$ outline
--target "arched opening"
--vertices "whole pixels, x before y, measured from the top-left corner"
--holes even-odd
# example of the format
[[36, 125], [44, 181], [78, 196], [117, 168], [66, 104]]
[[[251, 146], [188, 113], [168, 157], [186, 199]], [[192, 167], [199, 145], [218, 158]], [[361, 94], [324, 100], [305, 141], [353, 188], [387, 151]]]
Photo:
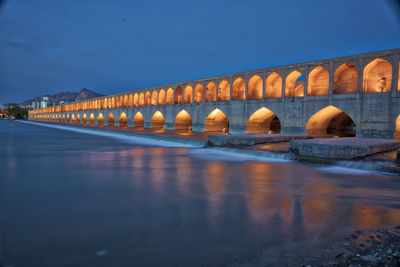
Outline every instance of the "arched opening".
[[175, 102], [173, 103], [177, 104], [181, 104], [183, 99], [182, 95], [183, 93], [182, 94], [182, 89], [179, 85], [175, 90], [175, 100], [174, 100]]
[[298, 71], [293, 71], [286, 77], [285, 84], [285, 97], [303, 97], [304, 95], [304, 76]]
[[134, 95], [130, 94], [128, 100], [128, 107], [133, 107], [133, 96]]
[[209, 82], [207, 86], [206, 87], [206, 102], [215, 102], [216, 100], [216, 86], [214, 82]]
[[333, 106], [329, 106], [322, 109], [313, 115], [308, 121], [306, 125], [306, 133], [309, 135], [326, 137], [330, 136], [343, 137], [356, 136], [355, 124], [353, 120], [343, 111]]
[[143, 129], [144, 127], [144, 120], [143, 116], [141, 112], [137, 112], [134, 117], [133, 120], [133, 128], [136, 129]]
[[263, 84], [263, 80], [257, 75], [255, 75], [249, 80], [248, 89], [248, 95], [247, 99], [261, 99], [262, 97]]
[[166, 103], [167, 104], [173, 104], [174, 102], [174, 92], [172, 88], [170, 88], [167, 90]]
[[[81, 121], [81, 117], [78, 113], [76, 117], [76, 122], [77, 124], [81, 124], [82, 122]], [[56, 116], [56, 118], [57, 118], [57, 117]]]
[[128, 107], [128, 95], [124, 95], [123, 104], [124, 107]]
[[133, 99], [134, 104], [134, 107], [137, 107], [139, 103], [139, 97], [137, 93], [135, 93], [134, 96], [134, 101]]
[[276, 115], [270, 110], [264, 107], [262, 107], [255, 112], [251, 115], [247, 122], [247, 134], [262, 133], [280, 133], [281, 129], [280, 121]]
[[119, 98], [117, 95], [115, 98], [115, 108], [119, 108]]
[[192, 130], [192, 121], [191, 117], [188, 112], [187, 113], [184, 109], [177, 114], [177, 115], [175, 119], [175, 130], [179, 130], [190, 131]]
[[74, 114], [72, 114], [71, 117], [71, 121], [70, 122], [71, 124], [75, 124], [76, 122]]
[[91, 113], [89, 117], [89, 124], [90, 126], [94, 126], [95, 124], [95, 118], [93, 113]]
[[119, 127], [127, 127], [128, 119], [127, 120], [127, 115], [123, 112], [122, 112], [119, 118]]
[[193, 89], [190, 85], [187, 85], [184, 90], [184, 103], [192, 103]]
[[158, 99], [158, 95], [157, 91], [153, 91], [151, 98], [151, 105], [153, 106], [157, 105]]
[[112, 97], [111, 104], [111, 108], [115, 108], [116, 106], [115, 97]]
[[308, 80], [308, 89], [307, 93], [309, 96], [313, 96], [328, 95], [329, 93], [329, 71], [324, 68], [320, 66], [319, 66], [315, 68], [309, 73]]
[[165, 121], [164, 117], [160, 111], [156, 111], [158, 112], [155, 112], [152, 118], [151, 123], [151, 128], [154, 129], [163, 129], [164, 127]]
[[[65, 115], [62, 115], [62, 123], [65, 123]], [[43, 120], [42, 117], [41, 115], [41, 120]]]
[[124, 104], [124, 97], [125, 96], [121, 95], [119, 97], [119, 107], [125, 107]]
[[399, 115], [396, 120], [395, 133], [395, 139], [400, 139], [400, 115]]
[[161, 105], [165, 105], [165, 90], [163, 89], [161, 89], [159, 93], [158, 100], [158, 104]]
[[82, 117], [82, 124], [86, 125], [87, 123], [87, 116], [85, 113]]
[[229, 81], [225, 80], [223, 80], [219, 83], [218, 90], [218, 101], [229, 101], [230, 99], [230, 85]]
[[108, 116], [107, 121], [107, 125], [113, 127], [114, 125], [114, 117], [112, 113], [111, 112]]
[[148, 90], [145, 95], [145, 104], [146, 106], [150, 106], [151, 102], [151, 94]]
[[227, 117], [221, 110], [218, 109], [214, 109], [208, 116], [205, 121], [205, 132], [221, 132], [228, 133], [229, 131], [229, 121]]
[[98, 116], [97, 121], [97, 125], [99, 126], [103, 126], [104, 124], [104, 118], [101, 112]]
[[363, 75], [363, 92], [368, 93], [384, 92], [388, 92], [391, 90], [392, 74], [392, 65], [388, 61], [378, 58], [371, 62], [364, 68]]
[[245, 91], [246, 85], [245, 80], [240, 77], [239, 77], [233, 82], [232, 89], [232, 100], [245, 100]]
[[139, 106], [144, 106], [145, 100], [144, 94], [142, 91], [139, 96]]
[[274, 72], [270, 74], [266, 80], [265, 95], [266, 98], [281, 98], [282, 96], [282, 86], [283, 82], [282, 78], [278, 73]]
[[333, 93], [336, 94], [352, 94], [357, 93], [358, 81], [358, 71], [356, 67], [351, 64], [347, 63], [344, 63], [335, 70], [334, 74]]
[[70, 116], [68, 113], [66, 117], [66, 122], [69, 123], [70, 123]]
[[198, 83], [195, 87], [194, 92], [194, 100], [196, 103], [200, 103], [203, 102], [204, 98], [204, 88], [202, 84]]

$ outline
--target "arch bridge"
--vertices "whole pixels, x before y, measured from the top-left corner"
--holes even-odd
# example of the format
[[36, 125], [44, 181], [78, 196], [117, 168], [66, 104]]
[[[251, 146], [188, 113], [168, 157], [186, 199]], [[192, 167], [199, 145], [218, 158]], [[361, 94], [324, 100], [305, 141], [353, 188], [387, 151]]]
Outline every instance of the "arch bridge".
[[30, 120], [98, 126], [104, 126], [164, 129], [169, 130], [203, 132], [260, 133], [278, 133], [349, 136], [385, 138], [400, 137], [400, 76], [399, 72], [400, 48], [384, 51], [269, 68], [190, 81], [147, 89], [133, 91], [31, 111], [28, 116]]

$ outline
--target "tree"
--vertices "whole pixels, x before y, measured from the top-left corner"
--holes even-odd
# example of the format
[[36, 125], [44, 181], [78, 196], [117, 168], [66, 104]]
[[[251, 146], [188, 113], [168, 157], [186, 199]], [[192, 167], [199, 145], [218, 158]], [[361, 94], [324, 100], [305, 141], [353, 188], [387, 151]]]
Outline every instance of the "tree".
[[13, 104], [9, 104], [7, 110], [8, 114], [15, 118], [16, 119], [26, 119], [28, 116], [28, 109], [20, 107], [18, 104], [12, 103]]

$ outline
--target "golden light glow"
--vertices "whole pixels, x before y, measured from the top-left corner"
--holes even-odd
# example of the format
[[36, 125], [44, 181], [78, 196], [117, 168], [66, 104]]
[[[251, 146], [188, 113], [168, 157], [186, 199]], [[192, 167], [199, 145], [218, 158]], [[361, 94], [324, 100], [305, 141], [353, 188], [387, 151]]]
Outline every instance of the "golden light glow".
[[161, 89], [159, 93], [158, 102], [159, 105], [165, 105], [165, 90], [163, 89]]
[[139, 106], [144, 106], [145, 102], [145, 99], [144, 94], [142, 91], [139, 96]]
[[151, 102], [151, 94], [148, 90], [145, 95], [145, 104], [146, 106], [150, 106]]
[[95, 118], [93, 113], [91, 113], [89, 117], [89, 124], [92, 126], [96, 125], [95, 124]]
[[247, 122], [247, 132], [248, 134], [255, 133], [280, 133], [280, 121], [272, 111], [264, 107], [262, 107], [251, 115]]
[[335, 94], [352, 94], [357, 93], [358, 81], [358, 71], [356, 67], [351, 64], [347, 63], [344, 63], [336, 69], [334, 73], [333, 92]]
[[133, 105], [133, 95], [131, 94], [129, 94], [128, 103], [128, 107], [133, 107], [134, 103]]
[[194, 100], [196, 103], [200, 103], [204, 101], [204, 88], [202, 84], [198, 83], [195, 87], [194, 92]]
[[308, 89], [307, 93], [309, 96], [313, 96], [328, 95], [329, 93], [329, 71], [324, 68], [320, 66], [319, 66], [315, 68], [309, 73], [308, 82]]
[[177, 104], [181, 104], [183, 99], [183, 94], [182, 89], [179, 85], [175, 90], [175, 96], [174, 100], [175, 98], [174, 103]]
[[268, 98], [281, 98], [282, 96], [282, 90], [283, 80], [281, 76], [278, 73], [274, 72], [268, 76], [266, 80], [265, 97]]
[[245, 100], [245, 91], [246, 85], [245, 80], [240, 77], [238, 77], [238, 78], [234, 80], [232, 87], [232, 100]]
[[396, 139], [400, 139], [400, 115], [399, 115], [396, 120], [395, 137]]
[[223, 80], [219, 83], [218, 90], [218, 101], [229, 101], [230, 99], [230, 84], [228, 80]]
[[229, 130], [229, 121], [227, 117], [221, 110], [217, 109], [214, 109], [208, 116], [205, 121], [205, 132], [228, 132]]
[[151, 105], [153, 106], [157, 105], [158, 99], [158, 95], [157, 91], [154, 90], [151, 96]]
[[160, 111], [156, 111], [158, 112], [155, 112], [152, 118], [151, 123], [151, 128], [154, 129], [160, 129], [164, 128], [165, 121], [164, 117]]
[[248, 94], [247, 99], [261, 99], [262, 97], [263, 84], [263, 80], [257, 75], [255, 75], [249, 80], [248, 87]]
[[141, 112], [137, 112], [134, 117], [133, 120], [133, 128], [137, 128], [136, 129], [140, 128], [144, 128], [144, 120], [143, 116]]
[[184, 103], [192, 103], [193, 101], [192, 102], [193, 94], [193, 88], [189, 85], [187, 85], [184, 90]]
[[209, 82], [206, 88], [206, 97], [205, 101], [208, 102], [215, 102], [216, 100], [216, 86], [214, 82]]
[[134, 107], [138, 107], [139, 105], [139, 97], [137, 93], [135, 93], [134, 96], [134, 101], [133, 99], [134, 103]]
[[371, 62], [364, 68], [363, 75], [363, 92], [367, 93], [384, 92], [388, 92], [391, 90], [392, 74], [392, 65], [388, 61], [378, 58]]
[[[76, 122], [75, 117], [73, 113], [71, 116], [71, 124], [77, 123]], [[54, 117], [53, 118], [54, 120]]]
[[122, 112], [119, 118], [119, 127], [127, 127], [128, 119], [127, 120], [127, 115], [123, 112]]
[[304, 80], [301, 80], [302, 74], [298, 71], [293, 71], [286, 77], [285, 84], [285, 97], [303, 97], [304, 95]]
[[[75, 123], [79, 124], [83, 123], [81, 121], [81, 117], [78, 113], [76, 117], [77, 122]], [[57, 117], [56, 115], [56, 119], [57, 121]]]
[[166, 103], [167, 104], [173, 104], [174, 102], [174, 92], [172, 88], [170, 88], [167, 90]]
[[192, 121], [191, 117], [187, 111], [183, 110], [177, 114], [177, 115], [175, 119], [175, 130], [187, 130], [191, 131], [192, 125]]
[[87, 115], [85, 114], [83, 114], [82, 119], [82, 124], [85, 124], [86, 126], [87, 122]]
[[108, 126], [114, 126], [114, 117], [112, 113], [111, 112], [108, 116], [107, 121]]
[[101, 112], [98, 116], [97, 121], [97, 125], [99, 126], [103, 126], [104, 124], [104, 118]]

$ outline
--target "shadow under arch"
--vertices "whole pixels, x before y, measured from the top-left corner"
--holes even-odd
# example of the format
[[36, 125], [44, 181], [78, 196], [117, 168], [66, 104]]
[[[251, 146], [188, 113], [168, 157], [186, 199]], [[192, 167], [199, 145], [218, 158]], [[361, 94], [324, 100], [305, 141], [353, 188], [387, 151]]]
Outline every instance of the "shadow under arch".
[[107, 125], [113, 127], [114, 125], [114, 117], [112, 113], [110, 113], [107, 118]]
[[163, 115], [160, 111], [156, 111], [152, 117], [151, 124], [151, 128], [154, 129], [164, 129], [165, 121], [165, 119]]
[[344, 112], [340, 109], [336, 107], [330, 105], [320, 110], [310, 117], [306, 125], [306, 134], [316, 136], [326, 137], [330, 136], [343, 137], [351, 137], [356, 135], [355, 124], [351, 117]]
[[102, 114], [103, 113], [99, 113], [97, 120], [97, 125], [99, 126], [103, 126], [104, 124], [104, 118]]
[[268, 109], [264, 107], [262, 107], [253, 113], [249, 118], [247, 122], [247, 133], [249, 134], [260, 133], [280, 133], [281, 131], [281, 126], [279, 118], [275, 115], [275, 113]]
[[144, 129], [144, 118], [141, 112], [138, 111], [135, 115], [133, 119], [133, 128], [136, 129]]
[[175, 124], [174, 129], [177, 130], [191, 131], [192, 129], [192, 119], [190, 115], [187, 111], [183, 110], [182, 110], [176, 115], [175, 120]]
[[119, 127], [125, 127], [126, 129], [128, 121], [127, 116], [125, 113], [126, 112], [122, 112], [120, 115], [119, 120]]
[[229, 120], [227, 116], [220, 110], [218, 109], [214, 109], [207, 117], [205, 121], [205, 132], [219, 132], [228, 133], [229, 131]]

